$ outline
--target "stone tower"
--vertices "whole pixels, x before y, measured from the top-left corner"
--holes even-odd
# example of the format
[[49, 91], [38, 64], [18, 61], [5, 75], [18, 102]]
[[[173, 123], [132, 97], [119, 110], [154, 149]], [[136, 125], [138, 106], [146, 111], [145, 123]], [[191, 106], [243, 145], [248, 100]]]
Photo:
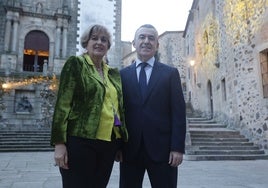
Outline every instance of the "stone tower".
[[[113, 39], [111, 48], [108, 52], [107, 58], [108, 58], [110, 66], [120, 68], [121, 66], [121, 29], [121, 14], [122, 0], [97, 0], [99, 1], [91, 0], [80, 0], [79, 10], [78, 37], [78, 41], [83, 31], [89, 26], [95, 24], [99, 24], [103, 25], [108, 28], [111, 34]], [[79, 49], [78, 54], [81, 54], [83, 50], [80, 46], [79, 41], [77, 48]]]

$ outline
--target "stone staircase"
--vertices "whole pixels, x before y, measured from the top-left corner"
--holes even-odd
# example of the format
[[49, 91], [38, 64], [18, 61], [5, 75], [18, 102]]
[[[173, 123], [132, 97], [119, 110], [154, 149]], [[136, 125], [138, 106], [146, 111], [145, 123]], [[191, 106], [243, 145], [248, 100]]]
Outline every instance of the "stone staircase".
[[53, 147], [50, 146], [50, 130], [29, 130], [25, 131], [7, 130], [0, 130], [0, 152], [25, 152], [32, 151], [30, 152], [37, 151], [52, 151]]
[[[237, 131], [229, 129], [224, 125], [208, 119], [196, 117], [188, 117], [188, 129], [186, 149], [185, 160], [194, 160], [198, 161], [205, 160], [245, 160], [268, 159], [268, 157], [263, 150], [261, 150]], [[18, 152], [53, 151], [53, 147], [50, 146], [50, 130], [27, 130], [22, 131], [18, 130], [0, 130], [0, 152]]]
[[203, 118], [188, 118], [188, 127], [187, 140], [185, 158], [187, 160], [198, 160], [196, 161], [205, 160], [247, 160], [264, 159], [268, 159], [268, 155], [265, 154], [265, 152], [251, 142], [237, 131], [227, 128], [226, 125], [220, 124], [214, 121]]

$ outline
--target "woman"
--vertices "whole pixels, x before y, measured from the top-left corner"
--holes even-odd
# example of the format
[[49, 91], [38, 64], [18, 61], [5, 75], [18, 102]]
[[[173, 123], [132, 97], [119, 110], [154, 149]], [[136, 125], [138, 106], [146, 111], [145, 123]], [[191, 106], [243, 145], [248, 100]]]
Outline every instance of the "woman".
[[118, 70], [111, 68], [105, 63], [104, 58], [111, 45], [111, 36], [106, 27], [99, 25], [93, 25], [87, 29], [81, 37], [81, 46], [87, 51], [82, 56], [70, 56], [62, 69], [57, 101], [55, 108], [52, 127], [51, 144], [55, 146], [55, 165], [59, 166], [62, 178], [63, 187], [66, 188], [104, 188], [108, 183], [116, 154], [119, 149], [121, 140], [127, 141], [127, 133], [124, 121], [121, 80]]

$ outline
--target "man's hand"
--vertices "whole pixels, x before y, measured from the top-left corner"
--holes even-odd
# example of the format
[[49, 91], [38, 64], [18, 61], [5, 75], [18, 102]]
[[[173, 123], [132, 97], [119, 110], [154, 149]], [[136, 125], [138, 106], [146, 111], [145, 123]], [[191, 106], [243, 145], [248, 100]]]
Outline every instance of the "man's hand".
[[170, 154], [169, 158], [169, 162], [170, 166], [175, 167], [179, 166], [182, 162], [183, 160], [183, 153], [177, 152], [175, 151], [171, 151]]

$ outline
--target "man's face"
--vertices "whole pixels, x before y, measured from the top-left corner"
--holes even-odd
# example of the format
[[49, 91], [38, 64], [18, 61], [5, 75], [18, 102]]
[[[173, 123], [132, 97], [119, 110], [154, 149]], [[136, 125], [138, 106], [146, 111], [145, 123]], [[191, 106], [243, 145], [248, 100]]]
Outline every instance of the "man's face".
[[153, 57], [158, 49], [159, 44], [158, 41], [158, 37], [157, 33], [154, 29], [150, 28], [147, 28], [143, 27], [145, 28], [140, 28], [136, 33], [135, 38], [133, 42], [133, 45], [136, 50], [138, 57], [141, 61], [146, 61]]

